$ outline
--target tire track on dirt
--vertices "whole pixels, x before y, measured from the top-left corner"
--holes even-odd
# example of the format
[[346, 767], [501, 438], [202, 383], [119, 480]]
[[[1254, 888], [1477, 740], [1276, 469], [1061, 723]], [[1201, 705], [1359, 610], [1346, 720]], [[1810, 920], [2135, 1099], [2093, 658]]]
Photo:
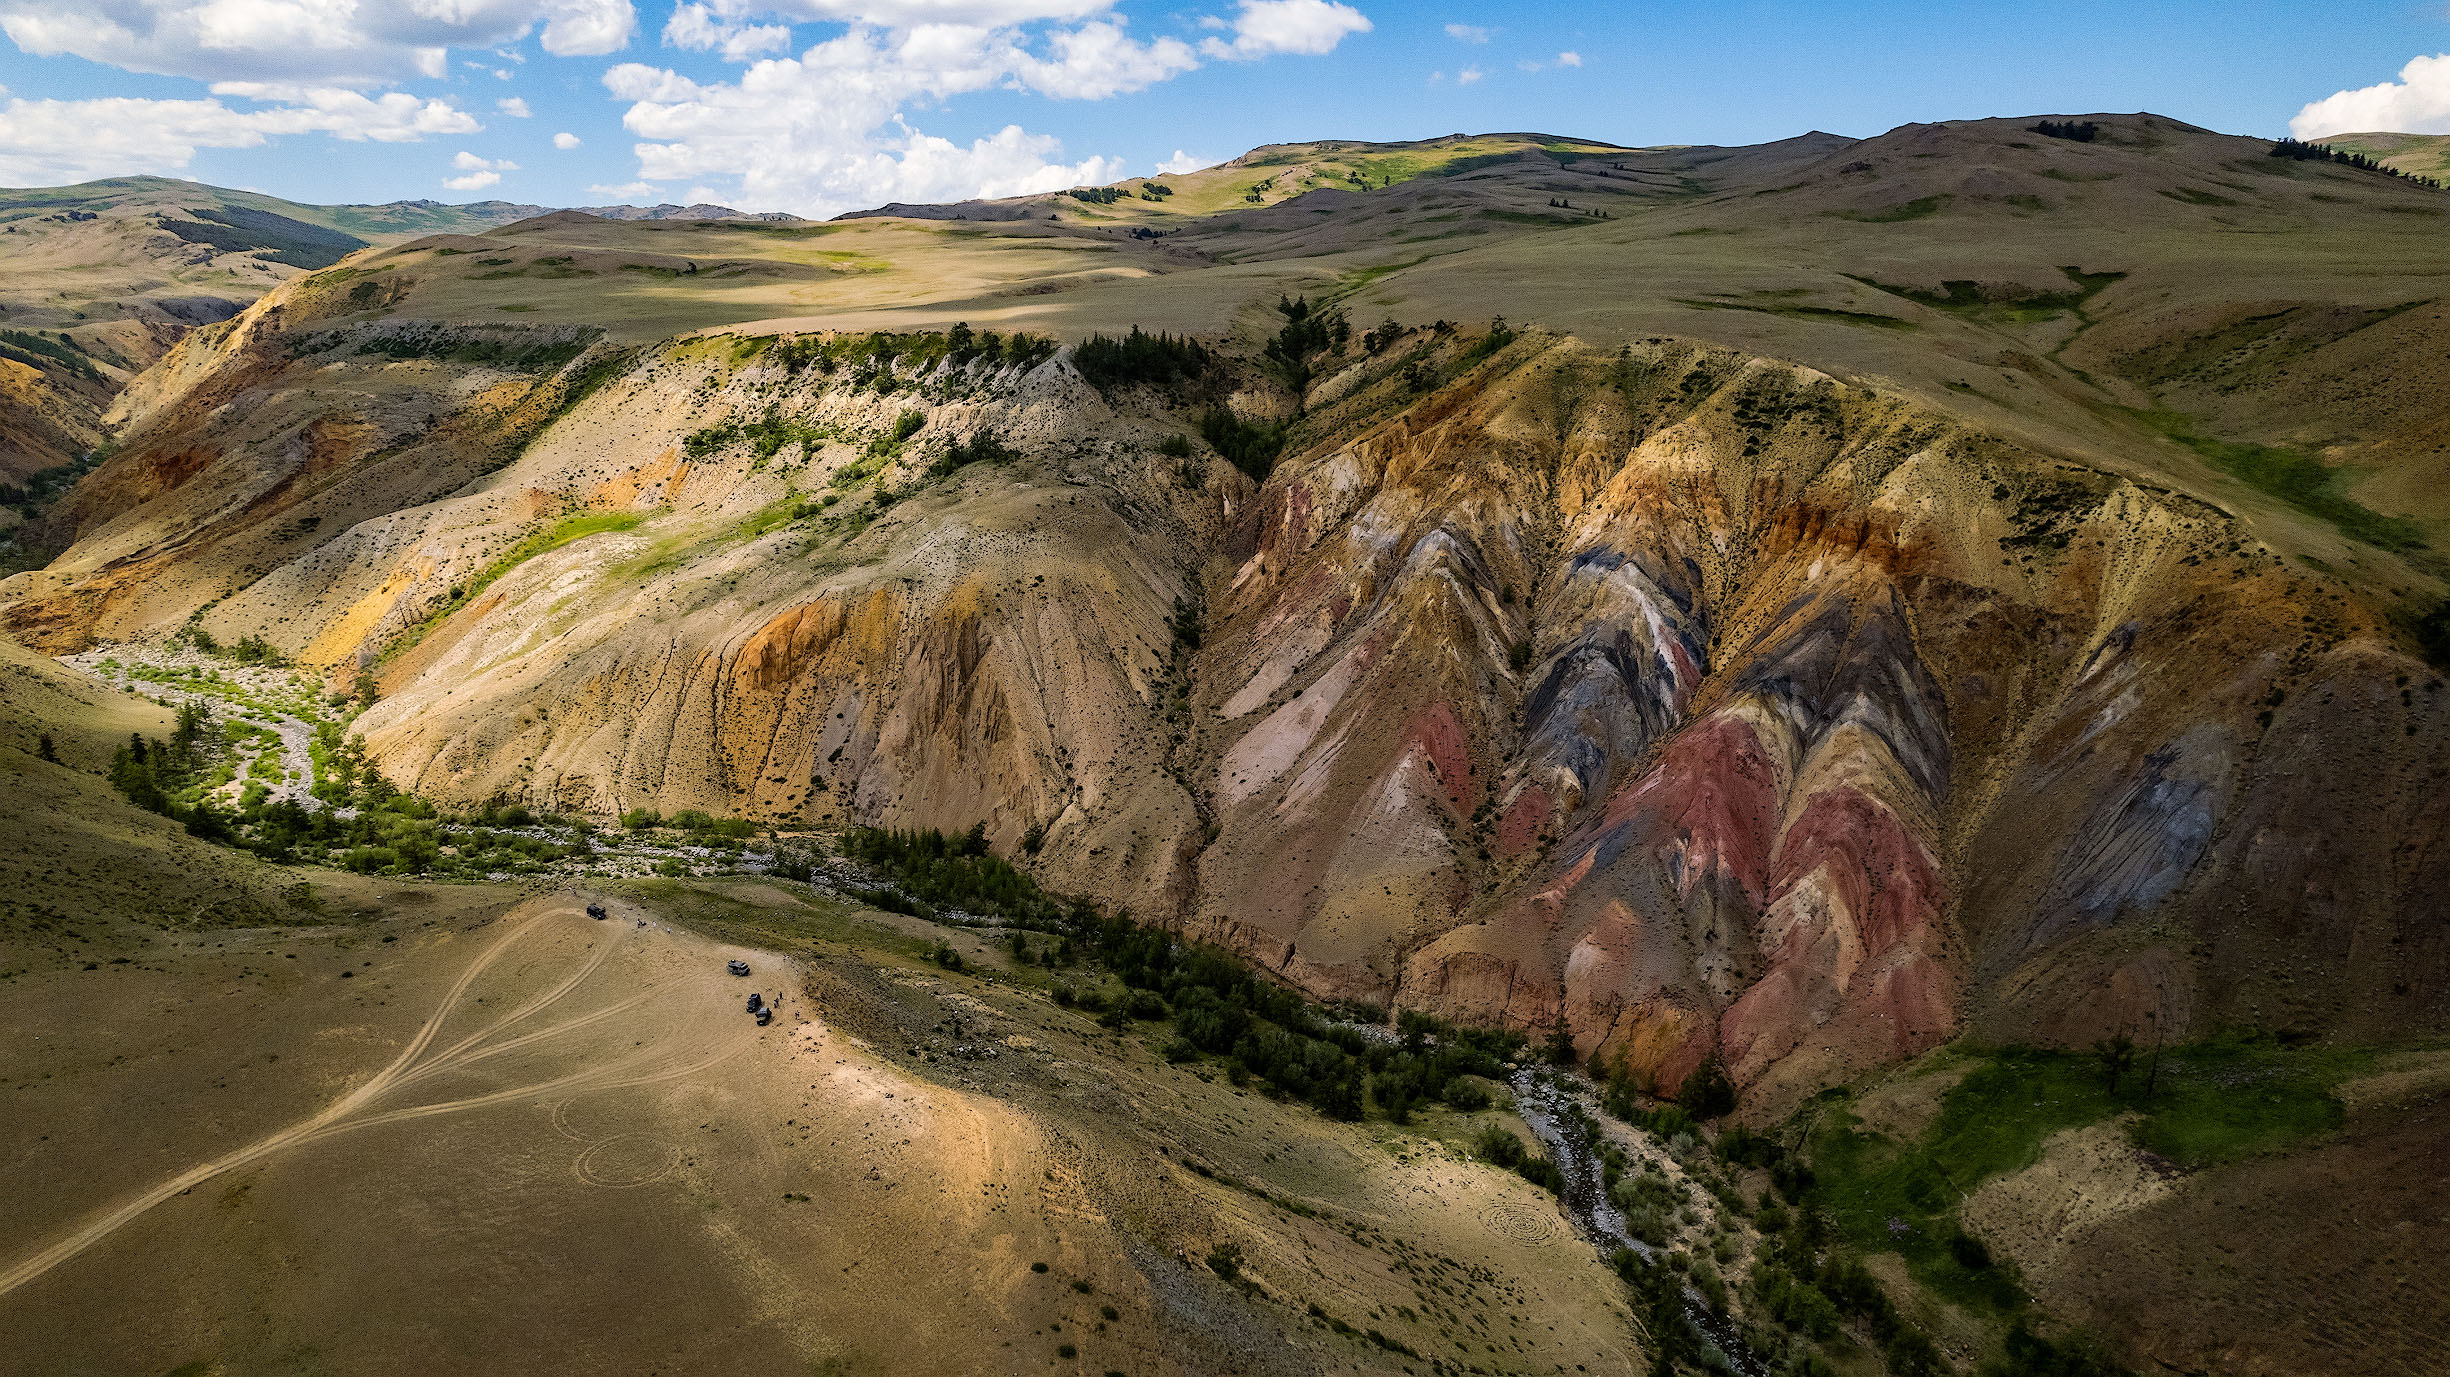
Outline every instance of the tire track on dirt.
[[[554, 1095], [659, 1084], [708, 1071], [745, 1049], [749, 1040], [736, 1038], [712, 1055], [671, 1064], [669, 1048], [656, 1047], [546, 1080], [433, 1103], [366, 1112], [385, 1096], [550, 1038], [573, 1032], [634, 1009], [651, 996], [646, 992], [494, 1044], [490, 1040], [565, 1000], [603, 967], [624, 928], [604, 928], [585, 961], [550, 989], [437, 1053], [428, 1054], [482, 977], [526, 936], [548, 926], [554, 916], [584, 917], [574, 902], [542, 907], [522, 918], [464, 969], [391, 1063], [311, 1116], [172, 1177], [83, 1224], [0, 1273], [0, 1296], [8, 1295], [110, 1237], [158, 1205], [216, 1177], [286, 1151], [356, 1129], [441, 1116]], [[680, 1025], [695, 1033], [698, 1023]]]

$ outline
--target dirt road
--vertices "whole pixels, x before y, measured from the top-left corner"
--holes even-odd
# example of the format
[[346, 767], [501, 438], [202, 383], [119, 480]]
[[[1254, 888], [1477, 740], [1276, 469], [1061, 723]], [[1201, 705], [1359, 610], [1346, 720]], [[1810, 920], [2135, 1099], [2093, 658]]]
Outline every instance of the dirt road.
[[[501, 934], [470, 964], [393, 1061], [318, 1113], [229, 1153], [180, 1173], [78, 1227], [0, 1273], [0, 1297], [6, 1295], [97, 1244], [154, 1207], [217, 1177], [286, 1150], [353, 1129], [456, 1113], [512, 1102], [654, 1083], [704, 1073], [748, 1047], [751, 1037], [734, 1035], [755, 1025], [734, 1016], [721, 976], [669, 981], [549, 1023], [538, 1020], [571, 1005], [623, 941], [645, 941], [651, 930], [628, 921], [590, 921], [578, 900], [538, 902], [504, 916]], [[479, 1093], [424, 1099], [410, 1094], [484, 1063], [637, 1011], [653, 1002], [665, 1006], [646, 1022], [659, 1036], [637, 1040], [632, 1049], [540, 1080], [513, 1077], [511, 1083]], [[552, 987], [436, 1049], [438, 1038], [472, 1021], [471, 993], [506, 954], [538, 931], [572, 922], [594, 928], [583, 959]]]

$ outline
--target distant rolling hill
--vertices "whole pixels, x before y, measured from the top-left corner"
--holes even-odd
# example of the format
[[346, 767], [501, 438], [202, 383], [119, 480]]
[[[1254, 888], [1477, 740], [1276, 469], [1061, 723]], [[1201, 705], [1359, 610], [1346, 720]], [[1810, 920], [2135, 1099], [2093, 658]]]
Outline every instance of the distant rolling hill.
[[[356, 250], [436, 234], [473, 234], [553, 212], [551, 207], [496, 200], [453, 205], [427, 200], [323, 207], [182, 180], [139, 175], [55, 188], [0, 189], [0, 484], [18, 485], [37, 473], [67, 466], [101, 442], [103, 416], [118, 388], [195, 325], [225, 320], [291, 275], [331, 266]], [[719, 205], [585, 207], [585, 214], [622, 221], [770, 220]]]
[[[396, 876], [475, 873], [473, 823], [507, 806], [595, 821], [696, 810], [788, 834], [857, 825], [970, 833], [1045, 886], [1242, 955], [1318, 998], [1513, 1029], [1623, 1085], [1736, 1105], [1821, 1178], [1779, 1250], [1828, 1224], [1864, 1258], [1860, 1284], [1966, 1357], [1882, 1364], [1829, 1314], [1776, 1341], [1807, 1371], [1981, 1372], [2012, 1334], [2087, 1328], [2138, 1371], [2428, 1372], [2450, 1231], [2435, 1226], [2450, 950], [2450, 191], [2141, 113], [1918, 123], [1857, 141], [1819, 132], [1748, 148], [1636, 148], [1532, 134], [1273, 146], [1200, 172], [820, 224], [553, 214], [426, 233], [300, 270], [366, 221], [165, 183], [111, 204], [34, 206], [6, 228], [53, 244], [27, 291], [82, 293], [71, 341], [100, 355], [111, 318], [180, 335], [132, 384], [43, 328], [17, 347], [115, 409], [115, 452], [27, 529], [56, 559], [0, 582], [0, 632], [45, 653], [273, 652], [345, 700], [371, 763], [451, 823], [401, 819], [394, 846], [308, 853]], [[1246, 1055], [1318, 1085], [1333, 1066], [1167, 978], [1181, 1055]], [[86, 759], [126, 729], [27, 667], [0, 731]], [[1785, 1253], [1695, 1244], [1695, 1279], [1798, 1296]], [[57, 833], [74, 780], [0, 792], [0, 835]], [[101, 886], [43, 858], [19, 901], [81, 909]], [[173, 304], [263, 289], [227, 323], [176, 325]], [[1369, 1114], [1456, 1123], [1373, 1075]], [[2149, 1052], [2121, 1098], [2090, 1048]], [[227, 824], [289, 846], [270, 804]]]
[[2400, 172], [2450, 181], [2450, 134], [2418, 134], [2387, 132], [2363, 132], [2332, 136], [2317, 141], [2348, 152], [2363, 153]]
[[[922, 206], [900, 203], [846, 214], [838, 219], [898, 218], [1003, 221], [1048, 217], [1155, 224], [1239, 209], [1272, 206], [1315, 190], [1378, 191], [1420, 178], [1454, 176], [1481, 168], [1530, 160], [1551, 166], [1635, 151], [1600, 142], [1533, 133], [1450, 135], [1419, 141], [1384, 143], [1338, 140], [1262, 146], [1235, 159], [1191, 172], [1128, 179], [1102, 187], [1086, 187], [993, 200]], [[1836, 147], [1849, 141], [1817, 133]]]

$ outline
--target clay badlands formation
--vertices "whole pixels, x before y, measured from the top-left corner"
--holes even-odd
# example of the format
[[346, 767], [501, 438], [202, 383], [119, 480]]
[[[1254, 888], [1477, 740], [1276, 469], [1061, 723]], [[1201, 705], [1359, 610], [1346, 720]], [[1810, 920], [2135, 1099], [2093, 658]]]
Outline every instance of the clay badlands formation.
[[[2450, 324], [2439, 190], [2149, 116], [2099, 116], [2084, 143], [2001, 119], [1737, 148], [1622, 149], [1541, 135], [1274, 148], [1157, 185], [798, 224], [608, 220], [570, 213], [385, 243], [277, 283], [226, 322], [195, 325], [114, 395], [109, 458], [17, 535], [48, 560], [0, 584], [0, 625], [43, 655], [125, 655], [184, 636], [266, 644], [335, 694], [372, 693], [353, 728], [390, 781], [448, 811], [510, 806], [592, 819], [693, 809], [789, 831], [973, 827], [1044, 885], [1241, 955], [1307, 994], [1566, 1040], [1594, 1074], [1665, 1092], [1718, 1063], [1756, 1126], [1949, 1044], [2086, 1048], [2115, 1035], [2176, 1045], [2243, 1028], [2325, 1046], [2421, 1043], [2450, 1022], [2450, 564]], [[2115, 1333], [2109, 1300], [2055, 1296]]]

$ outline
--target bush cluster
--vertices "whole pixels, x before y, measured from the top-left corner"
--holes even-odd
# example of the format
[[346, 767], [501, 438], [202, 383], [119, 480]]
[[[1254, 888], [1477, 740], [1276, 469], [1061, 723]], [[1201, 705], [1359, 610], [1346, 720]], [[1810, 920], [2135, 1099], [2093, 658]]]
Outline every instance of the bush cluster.
[[56, 341], [32, 332], [9, 329], [0, 331], [0, 356], [40, 370], [48, 366], [61, 369], [89, 382], [100, 383], [104, 379], [78, 344], [62, 331]]
[[2031, 132], [2055, 139], [2088, 143], [2094, 141], [2098, 134], [2098, 125], [2090, 121], [2079, 122], [2043, 120], [2031, 128]]
[[783, 415], [778, 407], [769, 407], [762, 416], [749, 422], [732, 420], [691, 432], [683, 441], [684, 455], [693, 462], [702, 461], [738, 443], [747, 442], [757, 462], [764, 463], [789, 445], [798, 444], [809, 455], [834, 434], [828, 427], [811, 425]]
[[1313, 361], [1323, 353], [1343, 350], [1350, 339], [1350, 325], [1342, 312], [1314, 306], [1304, 297], [1280, 298], [1277, 308], [1285, 323], [1262, 349], [1262, 364], [1297, 395], [1305, 389], [1313, 374]]
[[667, 817], [652, 807], [626, 810], [619, 815], [620, 826], [639, 833], [667, 827], [682, 832], [690, 844], [737, 850], [740, 843], [756, 836], [757, 824], [742, 818], [718, 818], [698, 809], [682, 809]]
[[1214, 362], [1209, 351], [1190, 337], [1146, 333], [1136, 325], [1121, 339], [1094, 333], [1074, 348], [1073, 365], [1102, 394], [1110, 395], [1116, 388], [1136, 384], [1165, 387], [1199, 378]]
[[862, 828], [846, 833], [841, 850], [893, 882], [861, 895], [881, 907], [931, 918], [947, 908], [1004, 917], [1018, 951], [1027, 951], [1028, 932], [1047, 938], [1034, 959], [1055, 968], [1095, 959], [1118, 976], [1125, 992], [1113, 998], [1067, 986], [1056, 990], [1057, 1001], [1098, 1011], [1110, 1026], [1171, 1019], [1173, 1031], [1162, 1050], [1174, 1061], [1221, 1058], [1230, 1077], [1258, 1080], [1280, 1095], [1307, 1103], [1332, 1117], [1357, 1121], [1371, 1106], [1398, 1123], [1432, 1100], [1460, 1108], [1485, 1108], [1488, 1096], [1469, 1077], [1497, 1077], [1522, 1044], [1517, 1033], [1453, 1027], [1414, 1012], [1400, 1017], [1396, 1042], [1373, 1041], [1358, 1028], [1333, 1019], [1291, 989], [1269, 982], [1223, 950], [1178, 941], [1171, 933], [1134, 923], [1127, 913], [1107, 914], [1090, 900], [1059, 898], [991, 851], [982, 824], [963, 834]]
[[1201, 423], [1202, 436], [1220, 455], [1255, 481], [1265, 481], [1289, 439], [1289, 429], [1286, 425], [1244, 421], [1220, 406], [1205, 413]]
[[[38, 470], [19, 483], [0, 483], [0, 506], [11, 508], [30, 521], [71, 488], [86, 474], [98, 467], [107, 454], [107, 448], [99, 448], [83, 459]], [[7, 351], [0, 347], [0, 357], [8, 357]]]
[[2299, 161], [2325, 161], [2398, 178], [2439, 190], [2443, 184], [2435, 179], [2404, 171], [2365, 154], [2339, 149], [2327, 144], [2300, 141], [2293, 138], [2285, 138], [2269, 149], [2269, 156]]
[[1498, 1123], [1484, 1126], [1474, 1141], [1474, 1153], [1483, 1160], [1516, 1173], [1553, 1193], [1562, 1194], [1565, 1184], [1561, 1169], [1549, 1158], [1531, 1153], [1514, 1134]]
[[343, 736], [337, 724], [323, 723], [311, 747], [319, 773], [314, 795], [335, 807], [355, 806], [354, 816], [306, 808], [291, 799], [274, 800], [262, 782], [246, 784], [235, 807], [219, 802], [214, 793], [231, 778], [227, 745], [263, 732], [234, 724], [223, 734], [212, 731], [210, 710], [193, 700], [181, 708], [177, 725], [168, 740], [149, 740], [137, 734], [116, 751], [107, 778], [132, 804], [179, 821], [192, 836], [239, 846], [273, 863], [332, 861], [352, 869], [396, 874], [421, 873], [435, 866], [443, 843], [431, 804], [399, 792], [364, 758], [362, 738]]
[[982, 428], [952, 444], [930, 467], [930, 476], [941, 477], [974, 463], [1009, 464], [1020, 458], [1019, 452], [1004, 444], [993, 428]]
[[976, 331], [964, 322], [945, 330], [901, 333], [884, 331], [827, 336], [767, 337], [751, 342], [766, 359], [793, 375], [812, 367], [828, 375], [845, 366], [884, 376], [904, 368], [924, 370], [946, 362], [957, 368], [972, 365], [1033, 367], [1052, 356], [1057, 345], [1051, 338], [1023, 333], [1006, 336], [993, 331]]
[[[545, 333], [520, 329], [492, 330], [413, 322], [396, 328], [384, 328], [359, 340], [356, 354], [402, 360], [419, 359], [470, 364], [521, 372], [543, 372], [559, 369], [581, 355], [603, 332], [592, 327], [582, 331]], [[345, 336], [336, 333], [307, 340], [310, 348], [318, 339], [326, 347]]]

